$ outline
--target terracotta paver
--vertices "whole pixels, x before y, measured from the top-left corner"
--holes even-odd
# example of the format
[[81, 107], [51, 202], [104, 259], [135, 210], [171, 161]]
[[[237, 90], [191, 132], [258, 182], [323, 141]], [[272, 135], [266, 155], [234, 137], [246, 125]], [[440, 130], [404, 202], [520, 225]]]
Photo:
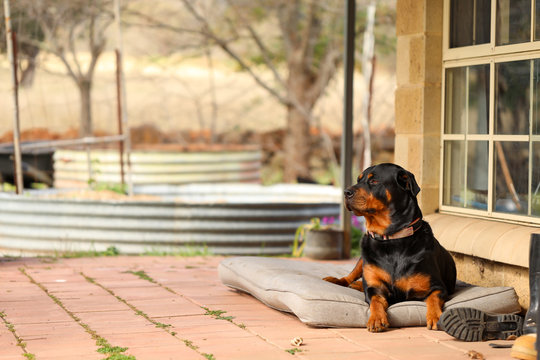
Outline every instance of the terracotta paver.
[[[304, 325], [295, 316], [271, 309], [249, 295], [228, 288], [221, 284], [216, 270], [221, 257], [118, 257], [67, 259], [24, 258], [0, 260], [0, 360], [24, 359], [24, 352], [34, 354], [36, 359], [105, 359], [107, 355], [98, 353], [97, 336], [112, 345], [127, 348], [123, 354], [134, 356], [137, 360], [174, 359], [308, 359], [368, 359], [373, 360], [452, 359], [461, 360], [470, 358], [469, 351], [481, 353], [485, 359], [510, 359], [510, 349], [493, 349], [486, 343], [467, 343], [458, 341], [441, 331], [430, 331], [422, 327], [394, 329], [375, 335], [359, 328], [315, 328]], [[293, 337], [303, 337], [304, 343], [296, 348], [289, 343]], [[16, 335], [24, 345], [18, 345]]]

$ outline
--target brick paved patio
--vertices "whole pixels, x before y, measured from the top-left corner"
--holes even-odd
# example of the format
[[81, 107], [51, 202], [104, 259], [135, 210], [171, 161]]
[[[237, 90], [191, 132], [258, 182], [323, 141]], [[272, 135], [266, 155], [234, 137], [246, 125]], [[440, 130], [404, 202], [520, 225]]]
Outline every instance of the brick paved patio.
[[[220, 283], [216, 269], [222, 257], [126, 257], [109, 257], [66, 259], [32, 258], [0, 259], [0, 360], [17, 359], [103, 359], [116, 355], [115, 359], [272, 359], [433, 359], [467, 359], [482, 354], [484, 359], [510, 359], [510, 349], [493, 349], [486, 343], [466, 343], [457, 341], [444, 333], [420, 328], [392, 329], [386, 333], [372, 334], [363, 329], [347, 328], [322, 329], [306, 326], [295, 317], [269, 308], [250, 296], [227, 288]], [[296, 336], [304, 339], [303, 345], [295, 347], [289, 343]]]

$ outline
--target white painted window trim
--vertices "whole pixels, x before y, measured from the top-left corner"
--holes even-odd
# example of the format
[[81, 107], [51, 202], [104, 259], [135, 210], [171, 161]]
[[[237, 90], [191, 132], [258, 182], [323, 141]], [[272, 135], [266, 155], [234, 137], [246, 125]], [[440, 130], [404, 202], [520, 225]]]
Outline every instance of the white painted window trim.
[[[505, 213], [493, 212], [494, 162], [494, 141], [509, 141], [530, 142], [540, 140], [540, 135], [494, 135], [495, 109], [495, 64], [504, 62], [535, 59], [540, 59], [540, 41], [534, 41], [535, 17], [535, 0], [531, 0], [531, 23], [530, 42], [524, 43], [500, 46], [495, 45], [496, 8], [497, 0], [491, 0], [491, 6], [490, 43], [486, 44], [456, 48], [450, 48], [450, 0], [444, 0], [443, 11], [443, 34], [441, 102], [440, 184], [439, 189], [439, 209], [444, 213], [452, 213], [525, 224], [540, 224], [540, 217], [529, 215], [520, 215]], [[487, 140], [489, 144], [488, 159], [488, 185], [487, 210], [479, 210], [453, 206], [443, 205], [444, 157], [444, 143], [448, 140]], [[446, 81], [445, 76], [447, 69], [452, 68], [476, 65], [489, 64], [490, 68], [489, 109], [489, 125], [488, 134], [445, 134], [444, 130]], [[532, 197], [531, 192], [531, 171], [529, 171], [528, 202], [528, 207], [530, 215]], [[529, 170], [532, 166], [532, 153], [529, 157]], [[532, 145], [529, 145], [529, 151], [532, 152]], [[465, 171], [468, 166], [465, 162]], [[532, 116], [531, 110], [528, 115]], [[529, 105], [532, 107], [532, 100]]]

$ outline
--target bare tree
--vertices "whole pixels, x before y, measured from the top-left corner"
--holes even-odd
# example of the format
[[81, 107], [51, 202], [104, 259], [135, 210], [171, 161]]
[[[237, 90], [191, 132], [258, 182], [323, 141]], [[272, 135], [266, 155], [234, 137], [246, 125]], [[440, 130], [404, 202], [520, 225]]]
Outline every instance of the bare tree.
[[[20, 36], [20, 41], [26, 44], [37, 46], [42, 50], [52, 54], [58, 58], [65, 67], [67, 74], [76, 84], [80, 94], [80, 123], [79, 132], [80, 136], [90, 136], [92, 132], [92, 102], [91, 97], [94, 74], [99, 58], [105, 49], [106, 41], [104, 33], [113, 20], [112, 5], [110, 0], [21, 0], [16, 2], [20, 14], [35, 20], [43, 34], [43, 39], [39, 40], [31, 37]], [[84, 59], [84, 49], [89, 55], [89, 60]]]
[[[285, 152], [284, 181], [294, 181], [299, 177], [310, 178], [309, 162], [311, 153], [310, 127], [312, 120], [312, 111], [333, 76], [342, 57], [342, 32], [343, 2], [339, 0], [320, 1], [312, 0], [267, 0], [254, 2], [245, 0], [203, 1], [179, 0], [195, 22], [174, 24], [160, 19], [153, 18], [147, 14], [140, 14], [148, 24], [183, 34], [198, 35], [220, 48], [235, 61], [240, 68], [251, 76], [257, 84], [287, 108], [287, 125], [284, 143]], [[268, 24], [276, 24], [279, 31], [271, 36], [267, 34]], [[271, 79], [264, 75], [271, 73]]]
[[[19, 81], [19, 85], [23, 87], [29, 87], [33, 85], [34, 76], [37, 63], [37, 58], [40, 52], [40, 47], [34, 44], [43, 41], [44, 35], [38, 23], [33, 19], [25, 15], [24, 10], [14, 7], [11, 11], [12, 28], [15, 35], [15, 39], [18, 40], [16, 49], [20, 74]], [[7, 47], [5, 41], [5, 28], [2, 24], [0, 27], [0, 52], [5, 52]], [[0, 3], [0, 13], [4, 14], [3, 3]], [[24, 39], [32, 39], [32, 42], [25, 41]]]

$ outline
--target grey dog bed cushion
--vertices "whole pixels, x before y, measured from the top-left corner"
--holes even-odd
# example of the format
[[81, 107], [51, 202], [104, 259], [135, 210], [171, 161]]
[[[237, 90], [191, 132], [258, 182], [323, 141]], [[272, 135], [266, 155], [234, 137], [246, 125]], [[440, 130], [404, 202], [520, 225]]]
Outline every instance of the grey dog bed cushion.
[[[293, 313], [303, 322], [311, 326], [328, 327], [365, 327], [369, 316], [369, 306], [362, 292], [330, 283], [321, 279], [327, 276], [342, 277], [352, 270], [354, 264], [339, 265], [288, 259], [256, 257], [231, 257], [223, 260], [218, 267], [219, 276], [223, 284], [250, 294], [268, 306], [281, 311]], [[476, 287], [459, 282], [456, 290], [445, 304], [444, 309], [459, 307], [471, 307], [493, 313], [513, 313], [521, 311], [517, 295], [512, 287]], [[426, 304], [421, 301], [407, 301], [391, 305], [387, 310], [391, 327], [416, 326], [426, 325]]]

